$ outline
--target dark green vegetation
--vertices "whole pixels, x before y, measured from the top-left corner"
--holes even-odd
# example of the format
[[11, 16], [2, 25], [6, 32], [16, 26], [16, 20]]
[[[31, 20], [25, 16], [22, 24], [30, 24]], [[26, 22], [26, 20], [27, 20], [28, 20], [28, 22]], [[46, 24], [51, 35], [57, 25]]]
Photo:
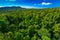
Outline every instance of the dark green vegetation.
[[50, 9], [23, 9], [9, 10], [0, 10], [0, 40], [60, 40], [60, 8], [52, 8]]

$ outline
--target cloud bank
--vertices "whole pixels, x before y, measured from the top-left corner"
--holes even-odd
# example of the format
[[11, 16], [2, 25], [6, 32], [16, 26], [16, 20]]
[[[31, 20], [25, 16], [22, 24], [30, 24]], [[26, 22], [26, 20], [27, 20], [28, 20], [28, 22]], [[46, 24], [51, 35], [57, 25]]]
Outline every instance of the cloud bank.
[[19, 7], [26, 8], [36, 8], [38, 7], [30, 6], [21, 6]]

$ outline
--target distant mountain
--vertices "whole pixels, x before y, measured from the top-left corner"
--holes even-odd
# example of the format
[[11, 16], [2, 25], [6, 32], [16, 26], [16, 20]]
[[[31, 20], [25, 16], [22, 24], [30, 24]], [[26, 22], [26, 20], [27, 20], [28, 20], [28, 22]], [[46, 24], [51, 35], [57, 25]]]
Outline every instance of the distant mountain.
[[10, 9], [8, 10], [13, 9], [11, 10], [20, 9], [26, 9], [18, 6], [12, 6], [10, 7], [0, 7], [0, 10], [6, 10]]

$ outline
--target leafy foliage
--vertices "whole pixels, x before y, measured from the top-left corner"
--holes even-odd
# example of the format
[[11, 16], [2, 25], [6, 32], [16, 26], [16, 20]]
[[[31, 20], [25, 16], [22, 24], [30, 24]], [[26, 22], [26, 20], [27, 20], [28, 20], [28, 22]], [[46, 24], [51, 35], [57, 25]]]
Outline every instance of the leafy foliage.
[[60, 8], [52, 8], [54, 9], [51, 8], [49, 9], [23, 9], [9, 10], [0, 10], [0, 14], [1, 12], [0, 17], [0, 40], [60, 40]]

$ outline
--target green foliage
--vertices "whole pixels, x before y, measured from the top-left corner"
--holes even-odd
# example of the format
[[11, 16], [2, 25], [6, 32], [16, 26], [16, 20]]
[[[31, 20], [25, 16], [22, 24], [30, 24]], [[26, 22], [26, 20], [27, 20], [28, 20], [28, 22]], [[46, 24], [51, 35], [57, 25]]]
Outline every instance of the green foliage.
[[53, 8], [49, 9], [20, 9], [16, 10], [18, 9], [14, 10], [0, 10], [0, 14], [1, 12], [0, 17], [0, 40], [60, 40], [60, 8], [56, 8], [52, 9]]
[[42, 40], [52, 40], [50, 38], [46, 36], [42, 36]]

